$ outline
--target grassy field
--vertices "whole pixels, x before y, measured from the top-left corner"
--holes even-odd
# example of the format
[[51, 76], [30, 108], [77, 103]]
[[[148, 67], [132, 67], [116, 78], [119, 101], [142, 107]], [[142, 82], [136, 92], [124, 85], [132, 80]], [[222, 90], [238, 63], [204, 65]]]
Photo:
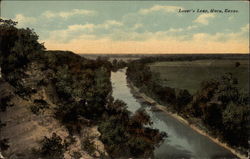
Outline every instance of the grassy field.
[[[201, 81], [219, 77], [225, 73], [230, 72], [238, 79], [239, 83], [239, 87], [244, 89], [244, 91], [248, 91], [249, 85], [249, 60], [198, 60], [196, 61], [185, 61], [163, 62], [157, 62], [149, 64], [152, 71], [160, 73], [160, 77], [162, 84], [171, 87], [183, 89], [187, 89], [192, 94], [196, 92], [199, 89]], [[240, 67], [235, 67], [235, 62], [240, 62]]]

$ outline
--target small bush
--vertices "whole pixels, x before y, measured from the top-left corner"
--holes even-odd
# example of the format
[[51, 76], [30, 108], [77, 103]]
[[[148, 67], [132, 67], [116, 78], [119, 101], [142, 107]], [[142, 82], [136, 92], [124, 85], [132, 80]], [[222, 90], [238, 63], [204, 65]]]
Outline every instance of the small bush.
[[80, 159], [82, 157], [81, 153], [77, 152], [73, 152], [73, 157], [72, 155], [73, 159]]
[[13, 106], [9, 104], [12, 97], [11, 96], [7, 96], [0, 99], [0, 111], [4, 112], [5, 110], [6, 112], [6, 108], [9, 106]]
[[235, 67], [239, 67], [240, 66], [240, 62], [236, 62], [235, 65]]
[[96, 150], [93, 139], [91, 137], [87, 136], [88, 137], [84, 138], [83, 142], [82, 140], [82, 145], [83, 149], [89, 153], [91, 156], [95, 151]]
[[[0, 150], [4, 151], [8, 149], [9, 147], [9, 140], [6, 138], [2, 139], [0, 139]], [[0, 120], [0, 133], [2, 128], [3, 127], [7, 125]]]
[[46, 101], [42, 100], [34, 100], [34, 105], [30, 106], [30, 108], [31, 112], [37, 115], [41, 113], [41, 111], [42, 111], [47, 108], [48, 108], [48, 105]]
[[0, 140], [0, 150], [4, 151], [8, 149], [9, 147], [9, 140], [5, 138], [5, 139]]
[[40, 150], [38, 150], [40, 155], [43, 157], [51, 159], [63, 159], [63, 155], [66, 150], [68, 145], [64, 143], [60, 136], [59, 136], [55, 133], [53, 133], [51, 138], [45, 137], [44, 138], [41, 142], [41, 146]]

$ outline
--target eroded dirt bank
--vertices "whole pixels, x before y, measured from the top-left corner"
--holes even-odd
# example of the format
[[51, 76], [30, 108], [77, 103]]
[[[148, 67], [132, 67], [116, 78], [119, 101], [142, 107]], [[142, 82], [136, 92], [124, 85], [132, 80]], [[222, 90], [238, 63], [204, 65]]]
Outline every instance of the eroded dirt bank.
[[[69, 137], [73, 137], [75, 141], [68, 147], [64, 154], [64, 159], [72, 159], [72, 158], [76, 152], [81, 155], [80, 159], [91, 159], [100, 157], [100, 153], [107, 155], [103, 144], [99, 139], [100, 134], [97, 129], [97, 126], [91, 125], [83, 124], [80, 134], [71, 134], [68, 129], [57, 120], [54, 115], [54, 109], [56, 105], [58, 99], [54, 91], [55, 91], [52, 85], [49, 84], [45, 86], [41, 87], [35, 87], [37, 81], [35, 80], [40, 80], [46, 78], [46, 73], [42, 72], [37, 64], [33, 64], [25, 73], [29, 76], [23, 80], [25, 84], [33, 89], [36, 89], [36, 92], [29, 97], [21, 97], [15, 93], [15, 88], [3, 79], [0, 79], [0, 99], [8, 97], [9, 99], [7, 103], [8, 107], [5, 111], [0, 111], [0, 120], [5, 126], [1, 128], [0, 139], [8, 139], [8, 143], [9, 147], [6, 151], [1, 152], [3, 156], [8, 159], [16, 158], [21, 159], [33, 159], [34, 149], [38, 149], [41, 145], [41, 141], [45, 136], [50, 138], [54, 132], [59, 136], [60, 136], [63, 141], [67, 140]], [[44, 100], [47, 104], [47, 108], [42, 112], [38, 114], [32, 113], [31, 109], [32, 105], [36, 105], [35, 100]], [[82, 148], [82, 144], [85, 138], [86, 137], [91, 138], [96, 148], [96, 151], [90, 155], [87, 151]]]

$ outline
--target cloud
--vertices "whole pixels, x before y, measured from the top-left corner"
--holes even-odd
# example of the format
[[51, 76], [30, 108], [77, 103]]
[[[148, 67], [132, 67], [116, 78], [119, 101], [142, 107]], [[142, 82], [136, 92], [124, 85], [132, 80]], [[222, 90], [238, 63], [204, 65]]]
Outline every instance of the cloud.
[[135, 30], [143, 27], [143, 24], [139, 23], [138, 23], [134, 24], [134, 26], [132, 28], [132, 30]]
[[248, 32], [249, 34], [249, 28], [250, 30], [249, 25], [248, 23], [247, 25], [246, 25], [242, 27], [241, 26], [241, 31], [244, 32]]
[[102, 24], [96, 26], [96, 28], [103, 28], [108, 29], [113, 26], [122, 26], [123, 24], [124, 23], [114, 20], [108, 20], [106, 21]]
[[170, 28], [167, 32], [174, 33], [181, 32], [185, 29], [179, 28]]
[[204, 25], [208, 25], [209, 24], [209, 20], [215, 17], [215, 14], [213, 13], [210, 13], [206, 14], [202, 14], [197, 17], [198, 18], [194, 20], [194, 22], [199, 23]]
[[[80, 53], [160, 53], [226, 53], [249, 52], [249, 47], [248, 42], [245, 36], [249, 28], [249, 24], [238, 28], [238, 31], [229, 33], [222, 33], [219, 29], [217, 33], [210, 33], [206, 30], [196, 29], [204, 25], [208, 25], [211, 19], [215, 18], [215, 14], [199, 14], [194, 21], [191, 20], [189, 25], [181, 25], [181, 28], [167, 24], [160, 28], [152, 29], [150, 25], [154, 25], [147, 16], [140, 16], [158, 11], [166, 13], [173, 13], [182, 7], [174, 6], [164, 6], [156, 5], [149, 8], [137, 10], [137, 12], [124, 15], [121, 21], [113, 20], [105, 20], [98, 23], [75, 24], [67, 26], [65, 29], [53, 31], [50, 33], [49, 38], [44, 39], [45, 45], [48, 49], [60, 49], [71, 50]], [[142, 19], [145, 18], [146, 22]]]
[[173, 39], [184, 40], [186, 37], [187, 36], [182, 34], [176, 35], [177, 34], [185, 30], [181, 28], [174, 29], [172, 28], [168, 29], [170, 30], [163, 31], [149, 32], [151, 31], [139, 32], [135, 32], [137, 31], [132, 29], [130, 30], [126, 30], [116, 29], [112, 31], [112, 32], [108, 34], [104, 34], [103, 36], [112, 40], [117, 41], [139, 41], [144, 42], [150, 39], [163, 40], [169, 40], [169, 38]]
[[80, 36], [85, 35], [85, 38], [89, 39], [90, 37], [92, 38], [95, 36], [88, 33], [92, 33], [95, 28], [95, 25], [93, 24], [86, 24], [82, 25], [80, 24], [76, 24], [74, 25], [69, 25], [66, 29], [56, 30], [49, 32], [49, 36], [48, 39], [50, 39], [52, 41], [60, 41], [62, 43], [66, 43], [73, 39], [78, 39]]
[[[123, 23], [118, 21], [112, 20], [107, 20], [100, 24], [93, 24], [89, 23], [85, 24], [77, 24], [66, 26], [68, 27], [64, 29], [51, 31], [49, 34], [49, 38], [47, 39], [63, 42], [65, 43], [73, 39], [76, 39], [82, 36], [86, 38], [94, 38], [97, 36], [93, 32], [97, 30], [102, 30], [114, 28], [119, 27], [123, 25]], [[94, 35], [91, 35], [92, 34]]]
[[154, 6], [150, 8], [144, 9], [139, 10], [139, 14], [143, 14], [143, 15], [158, 11], [161, 11], [167, 13], [171, 13], [176, 12], [180, 9], [184, 9], [182, 7], [176, 6], [166, 6], [158, 5], [154, 5]]
[[209, 33], [199, 33], [193, 34], [192, 39], [196, 41], [213, 41], [215, 42], [218, 41], [220, 42], [233, 41], [243, 42], [249, 39], [243, 36], [248, 35], [249, 31], [250, 30], [246, 30], [249, 28], [249, 25], [245, 25], [247, 26], [242, 27], [240, 31], [239, 32], [223, 33], [207, 34]]
[[[238, 32], [226, 33], [221, 33], [209, 34], [204, 32], [187, 35], [180, 34], [176, 35], [176, 33], [181, 33], [186, 31], [197, 27], [195, 25], [184, 28], [171, 28], [165, 31], [151, 32], [147, 31], [140, 33], [133, 30], [127, 31], [120, 29], [115, 29], [110, 33], [108, 33], [101, 35], [88, 34], [78, 31], [82, 29], [87, 30], [91, 28], [97, 28], [101, 26], [106, 23], [94, 25], [95, 24], [76, 25], [72, 25], [67, 28], [66, 34], [70, 34], [69, 30], [74, 31], [76, 36], [72, 37], [67, 41], [61, 42], [58, 37], [54, 39], [45, 39], [45, 46], [49, 49], [55, 49], [71, 50], [77, 53], [146, 53], [245, 53], [249, 52], [249, 47], [248, 40], [242, 36], [248, 32], [249, 24], [242, 27]], [[66, 32], [58, 32], [54, 35], [62, 35]]]
[[36, 22], [36, 19], [32, 17], [28, 17], [21, 14], [16, 14], [14, 19], [13, 20], [18, 22], [18, 26], [23, 27], [29, 25], [30, 25]]
[[192, 26], [188, 26], [186, 29], [186, 30], [190, 30], [198, 28], [198, 26], [196, 25], [190, 25]]
[[67, 32], [68, 31], [78, 31], [85, 30], [94, 31], [92, 30], [96, 27], [95, 26], [94, 24], [87, 24], [83, 25], [79, 24], [74, 24], [76, 25], [72, 25], [68, 26]]
[[54, 12], [50, 11], [46, 11], [41, 15], [47, 18], [54, 18], [58, 17], [66, 19], [73, 16], [80, 15], [84, 16], [88, 15], [86, 16], [91, 16], [97, 14], [97, 12], [92, 10], [75, 9], [74, 9], [70, 11]]
[[[183, 33], [189, 31], [198, 27], [199, 26], [193, 25], [182, 28], [170, 28], [166, 30], [160, 31], [151, 31], [137, 32], [136, 28], [139, 28], [143, 26], [142, 24], [138, 23], [134, 25], [129, 29], [124, 29], [122, 22], [116, 21], [108, 20], [100, 24], [87, 24], [89, 23], [83, 25], [81, 24], [69, 25], [66, 29], [58, 30], [50, 32], [49, 38], [48, 39], [56, 41], [60, 41], [66, 43], [81, 36], [89, 39], [96, 40], [100, 39], [104, 37], [111, 40], [116, 41], [142, 41], [140, 42], [146, 41], [150, 39], [161, 40], [166, 40], [173, 39], [181, 41], [195, 40], [202, 41], [207, 41], [205, 40], [214, 41], [219, 41], [223, 42], [233, 40], [244, 41], [246, 33], [248, 30], [249, 25], [243, 26], [240, 31], [236, 32], [226, 33], [220, 33], [220, 32], [213, 34], [209, 34], [205, 32], [196, 33], [192, 34], [185, 34]], [[104, 32], [107, 28], [108, 30]]]

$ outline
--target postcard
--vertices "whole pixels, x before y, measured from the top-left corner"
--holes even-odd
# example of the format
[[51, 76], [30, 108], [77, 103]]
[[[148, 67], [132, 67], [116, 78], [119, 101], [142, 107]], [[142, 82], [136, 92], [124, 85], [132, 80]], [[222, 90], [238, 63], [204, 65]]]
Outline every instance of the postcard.
[[203, 1], [133, 0], [78, 0], [74, 1], [58, 0], [53, 1], [25, 0], [1, 0], [0, 27], [0, 159], [150, 159], [180, 159], [249, 158], [249, 116], [250, 110], [249, 77], [249, 1]]

